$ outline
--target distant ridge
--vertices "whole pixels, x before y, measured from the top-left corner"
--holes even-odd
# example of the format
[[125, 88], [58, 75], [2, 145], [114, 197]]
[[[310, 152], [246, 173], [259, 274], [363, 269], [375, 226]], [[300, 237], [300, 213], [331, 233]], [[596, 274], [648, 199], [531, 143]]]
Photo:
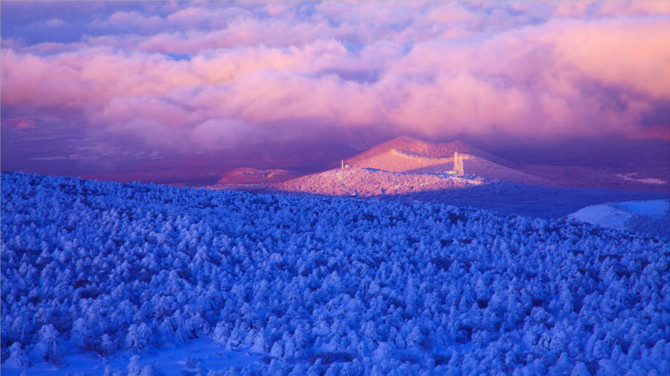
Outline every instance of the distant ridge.
[[399, 137], [374, 147], [353, 157], [343, 160], [344, 169], [341, 167], [301, 177], [270, 186], [279, 191], [301, 192], [328, 195], [351, 195], [358, 196], [397, 195], [427, 191], [455, 189], [490, 183], [490, 178], [468, 175], [458, 176], [453, 172], [454, 153], [459, 152], [465, 159], [470, 158], [470, 154], [485, 155], [487, 154], [462, 142], [440, 143], [433, 143], [409, 137]]
[[[549, 185], [548, 181], [516, 170], [493, 161], [501, 161], [501, 159], [471, 146], [461, 141], [445, 143], [433, 143], [410, 137], [399, 137], [383, 143], [343, 161], [340, 168], [301, 177], [270, 186], [276, 190], [331, 195], [352, 195], [359, 196], [400, 195], [432, 191], [451, 190], [493, 183], [499, 180], [535, 185]], [[457, 151], [462, 160], [465, 174], [461, 176], [454, 169], [454, 155]]]
[[238, 168], [225, 173], [218, 181], [219, 184], [251, 184], [276, 183], [292, 179], [298, 176], [297, 174], [291, 171], [282, 169], [261, 169], [249, 168], [243, 167], [245, 168]]
[[[456, 189], [506, 182], [545, 187], [624, 188], [651, 185], [660, 189], [667, 185], [666, 180], [639, 178], [635, 175], [617, 175], [610, 172], [594, 170], [579, 166], [546, 166], [518, 165], [461, 141], [435, 143], [407, 136], [402, 136], [382, 143], [351, 157], [332, 162], [338, 164], [336, 168], [302, 176], [290, 171], [281, 169], [265, 170], [250, 168], [238, 168], [223, 175], [216, 184], [208, 187], [214, 189], [235, 189], [259, 191], [280, 191], [335, 195], [369, 196], [418, 194], [429, 191], [444, 191], [448, 195]], [[463, 171], [454, 171], [454, 158], [456, 152], [462, 161]]]

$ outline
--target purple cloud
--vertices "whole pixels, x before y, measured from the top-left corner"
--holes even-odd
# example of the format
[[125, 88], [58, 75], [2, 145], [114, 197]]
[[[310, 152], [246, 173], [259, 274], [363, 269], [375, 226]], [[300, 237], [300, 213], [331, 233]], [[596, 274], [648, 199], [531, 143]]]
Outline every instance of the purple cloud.
[[[440, 138], [510, 134], [542, 138], [616, 135], [630, 137], [667, 137], [669, 122], [657, 113], [670, 99], [670, 48], [664, 36], [670, 35], [670, 6], [663, 2], [452, 3], [322, 3], [297, 5], [232, 3], [89, 4], [91, 15], [70, 20], [71, 4], [3, 5], [3, 24], [9, 23], [2, 49], [2, 96], [3, 120], [6, 116], [48, 118], [51, 130], [66, 118], [76, 118], [83, 136], [77, 142], [79, 149], [94, 143], [100, 151], [132, 139], [133, 148], [173, 155], [226, 152], [279, 141], [314, 142], [319, 134], [406, 134]], [[18, 10], [29, 13], [22, 18], [65, 26], [78, 36], [55, 40], [47, 34], [30, 34], [4, 15]], [[79, 151], [64, 154], [82, 155]]]

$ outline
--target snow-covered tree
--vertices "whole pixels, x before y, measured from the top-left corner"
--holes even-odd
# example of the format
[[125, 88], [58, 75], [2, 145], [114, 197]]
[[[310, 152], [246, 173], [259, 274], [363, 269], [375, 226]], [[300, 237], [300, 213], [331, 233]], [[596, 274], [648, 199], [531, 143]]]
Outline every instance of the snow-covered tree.
[[[381, 374], [461, 371], [465, 373], [626, 373], [635, 374], [668, 373], [668, 321], [664, 297], [670, 293], [670, 273], [664, 273], [670, 260], [670, 242], [665, 238], [653, 238], [566, 221], [495, 215], [491, 212], [435, 204], [195, 190], [139, 184], [123, 184], [11, 173], [2, 173], [2, 327], [3, 367], [29, 359], [58, 363], [62, 356], [78, 351], [95, 352], [109, 358], [120, 348], [142, 353], [148, 349], [198, 338], [212, 339], [231, 351], [257, 352], [271, 362], [233, 369], [232, 374], [264, 372]], [[137, 361], [139, 374], [150, 369]]]
[[13, 368], [23, 368], [27, 367], [31, 365], [31, 363], [21, 346], [21, 343], [15, 342], [9, 347], [10, 356], [5, 360], [3, 364], [8, 367]]
[[62, 355], [60, 346], [59, 333], [52, 324], [45, 324], [39, 331], [38, 336], [39, 340], [35, 346], [34, 350], [33, 350], [37, 357], [49, 363], [60, 364], [62, 360]]

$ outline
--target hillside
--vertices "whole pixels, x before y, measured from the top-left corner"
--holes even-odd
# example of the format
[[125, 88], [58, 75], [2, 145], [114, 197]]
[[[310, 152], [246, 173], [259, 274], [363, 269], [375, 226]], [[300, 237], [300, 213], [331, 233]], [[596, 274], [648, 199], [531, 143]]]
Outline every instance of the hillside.
[[431, 157], [425, 155], [397, 149], [392, 149], [364, 157], [355, 157], [346, 161], [348, 165], [354, 168], [369, 168], [393, 172], [404, 172], [411, 171], [426, 167], [439, 165], [447, 167], [436, 172], [443, 172], [452, 170], [453, 162], [453, 157]]
[[557, 140], [553, 143], [513, 142], [509, 144], [489, 142], [486, 146], [482, 145], [484, 149], [502, 157], [509, 161], [506, 165], [535, 176], [539, 176], [553, 182], [558, 186], [568, 187], [601, 188], [655, 192], [670, 192], [670, 140], [614, 138], [598, 141], [591, 139], [573, 139]]
[[[647, 178], [645, 174], [641, 176], [637, 172], [623, 173], [617, 173], [597, 168], [578, 166], [558, 166], [536, 165], [528, 165], [518, 168], [526, 173], [552, 182], [556, 186], [582, 188], [604, 188], [626, 190], [632, 190], [652, 192], [670, 192], [670, 170], [665, 170], [655, 171]], [[634, 170], [634, 167], [626, 170], [628, 171]]]
[[268, 169], [242, 168], [237, 168], [226, 173], [216, 182], [220, 184], [265, 184], [282, 182], [297, 177], [296, 173], [287, 170], [279, 169]]
[[461, 141], [457, 141], [445, 143], [436, 143], [405, 136], [401, 136], [380, 144], [354, 156], [346, 160], [350, 165], [361, 167], [360, 164], [371, 158], [378, 156], [393, 150], [398, 150], [411, 154], [418, 155], [430, 158], [448, 158], [453, 156], [454, 152], [456, 152], [479, 156], [485, 158], [495, 159], [496, 157]]
[[[552, 186], [551, 181], [513, 169], [474, 155], [464, 154], [463, 161], [464, 168], [467, 174], [504, 181], [533, 185]], [[453, 157], [443, 164], [436, 164], [411, 170], [411, 172], [419, 173], [420, 172], [438, 172], [451, 170], [453, 163]]]
[[392, 374], [448, 373], [555, 374], [666, 374], [670, 372], [667, 304], [663, 298], [669, 285], [670, 241], [569, 221], [496, 216], [490, 212], [435, 204], [203, 190], [136, 184], [124, 184], [11, 173], [2, 173], [2, 374], [97, 374], [123, 372], [134, 374]]
[[215, 184], [207, 185], [204, 188], [215, 190], [235, 190], [252, 192], [263, 191], [273, 184], [280, 183], [300, 176], [292, 171], [281, 169], [266, 169], [244, 168], [238, 168], [225, 173]]
[[354, 196], [368, 197], [384, 195], [399, 195], [425, 191], [453, 189], [484, 184], [483, 180], [455, 176], [445, 173], [402, 173], [366, 168], [350, 168], [346, 169], [335, 169], [315, 174], [305, 176], [282, 183], [271, 185], [274, 189], [284, 192], [296, 192], [336, 196]]

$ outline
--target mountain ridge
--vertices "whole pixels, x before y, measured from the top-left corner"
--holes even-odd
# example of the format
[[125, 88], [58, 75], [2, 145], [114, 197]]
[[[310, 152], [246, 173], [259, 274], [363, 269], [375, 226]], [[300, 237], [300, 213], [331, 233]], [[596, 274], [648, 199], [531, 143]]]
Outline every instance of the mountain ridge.
[[[366, 197], [384, 195], [399, 195], [430, 191], [457, 189], [486, 184], [494, 183], [500, 179], [529, 184], [549, 184], [543, 180], [488, 160], [489, 159], [501, 160], [488, 153], [473, 147], [463, 141], [455, 141], [447, 143], [434, 143], [406, 136], [402, 136], [383, 143], [341, 161], [341, 167], [303, 176], [270, 186], [273, 190], [331, 195], [358, 195]], [[458, 173], [454, 163], [457, 152], [465, 167], [464, 174]]]
[[[244, 189], [297, 192], [336, 195], [357, 195], [368, 196], [419, 193], [418, 188], [429, 191], [462, 188], [474, 185], [498, 183], [504, 181], [534, 186], [573, 188], [597, 188], [651, 191], [662, 191], [669, 186], [667, 180], [645, 178], [630, 178], [629, 174], [622, 174], [580, 166], [533, 165], [532, 159], [525, 163], [513, 162], [459, 140], [448, 142], [432, 142], [409, 136], [401, 136], [379, 144], [357, 154], [329, 164], [331, 168], [309, 174], [301, 175], [291, 171], [278, 169], [264, 170], [248, 168], [238, 168], [223, 175], [216, 184], [208, 187], [214, 189]], [[455, 168], [454, 157], [457, 152], [462, 163], [463, 173]], [[339, 170], [351, 170], [346, 173], [338, 173]], [[454, 180], [459, 174], [464, 175], [458, 180]]]
[[289, 170], [281, 169], [261, 169], [246, 167], [240, 167], [226, 173], [216, 182], [220, 184], [250, 184], [273, 183], [289, 180], [298, 176], [296, 173]]

